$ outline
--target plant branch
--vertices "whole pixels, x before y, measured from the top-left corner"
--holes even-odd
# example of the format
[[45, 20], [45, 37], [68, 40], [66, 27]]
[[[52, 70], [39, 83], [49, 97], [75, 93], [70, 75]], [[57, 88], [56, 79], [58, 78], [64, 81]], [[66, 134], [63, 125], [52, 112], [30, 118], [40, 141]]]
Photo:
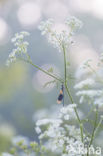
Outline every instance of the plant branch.
[[31, 62], [33, 61], [22, 59], [24, 58], [19, 58], [22, 60], [30, 64], [39, 70], [51, 77], [57, 80], [62, 83], [64, 83], [64, 81], [60, 78], [54, 75], [43, 69], [36, 65]]
[[89, 146], [90, 147], [93, 141], [95, 136], [95, 132], [97, 123], [98, 115], [98, 111], [96, 111], [96, 114], [94, 126], [91, 138]]
[[101, 118], [95, 130], [94, 137], [95, 137], [98, 131], [100, 126], [101, 126], [103, 119], [103, 118]]
[[66, 64], [67, 66], [66, 59], [66, 53], [64, 45], [61, 47], [63, 48], [64, 56], [64, 70], [65, 82], [66, 84], [67, 78], [67, 69]]

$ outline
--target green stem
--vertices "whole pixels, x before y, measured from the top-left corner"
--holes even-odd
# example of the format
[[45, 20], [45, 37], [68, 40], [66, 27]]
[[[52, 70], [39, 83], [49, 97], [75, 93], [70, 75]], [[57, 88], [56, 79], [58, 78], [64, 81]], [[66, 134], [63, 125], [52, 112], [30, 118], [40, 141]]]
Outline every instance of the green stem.
[[95, 130], [94, 137], [95, 137], [98, 131], [100, 126], [101, 126], [103, 119], [103, 118], [101, 118]]
[[74, 103], [73, 99], [69, 90], [68, 85], [67, 87], [67, 82], [65, 82], [65, 87], [68, 95], [72, 104]]
[[19, 58], [26, 62], [30, 64], [39, 70], [51, 77], [57, 80], [62, 83], [64, 83], [64, 81], [60, 78], [50, 73], [36, 65], [31, 62], [33, 61], [26, 60], [22, 58]]
[[89, 146], [90, 147], [93, 141], [95, 136], [95, 132], [97, 123], [98, 115], [98, 111], [96, 111], [96, 114], [94, 126], [91, 138]]
[[[74, 103], [73, 99], [68, 87], [67, 82], [67, 74], [66, 61], [66, 53], [65, 48], [66, 47], [62, 46], [64, 55], [64, 68], [65, 82], [65, 87], [68, 95], [70, 99], [72, 104]], [[79, 123], [80, 127], [81, 135], [81, 139], [83, 143], [83, 125], [79, 117], [76, 107], [74, 107], [74, 111], [76, 115], [78, 123]]]
[[[79, 123], [80, 127], [81, 135], [81, 139], [83, 143], [83, 125], [81, 121], [78, 113], [76, 107], [74, 107], [74, 111], [76, 115], [78, 123]], [[65, 87], [69, 97], [73, 105], [74, 102], [68, 87], [66, 83], [65, 82]]]
[[84, 138], [83, 137], [83, 124], [80, 124], [81, 135], [81, 139], [83, 143]]
[[[98, 116], [98, 111], [96, 109], [96, 114], [94, 126], [91, 138], [88, 148], [91, 146], [95, 137], [96, 132], [100, 125], [102, 121], [100, 122], [99, 123], [97, 127], [96, 128]], [[89, 153], [87, 151], [87, 156], [89, 156]]]
[[64, 70], [65, 82], [66, 84], [67, 78], [67, 70], [66, 63], [67, 65], [66, 60], [66, 53], [65, 48], [66, 47], [62, 46], [64, 54]]

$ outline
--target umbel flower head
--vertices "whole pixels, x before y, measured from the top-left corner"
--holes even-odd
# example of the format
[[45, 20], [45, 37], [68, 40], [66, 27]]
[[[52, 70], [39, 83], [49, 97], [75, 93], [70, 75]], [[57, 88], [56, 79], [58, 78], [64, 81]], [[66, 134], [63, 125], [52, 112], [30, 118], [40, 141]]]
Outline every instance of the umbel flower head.
[[[39, 139], [42, 141], [44, 141], [45, 147], [53, 152], [58, 153], [58, 154], [63, 156], [64, 155], [70, 155], [77, 156], [77, 152], [75, 154], [74, 151], [69, 151], [71, 150], [71, 146], [77, 151], [78, 147], [78, 145], [83, 145], [82, 141], [81, 140], [81, 136], [80, 129], [73, 125], [74, 124], [69, 124], [72, 122], [70, 122], [72, 118], [74, 112], [74, 108], [78, 106], [75, 104], [69, 104], [68, 106], [61, 108], [59, 114], [58, 113], [58, 118], [52, 119], [47, 119], [47, 118], [39, 120], [36, 123], [36, 131], [39, 135]], [[84, 136], [85, 138], [85, 133]], [[79, 156], [81, 156], [80, 154]]]
[[24, 38], [30, 34], [27, 32], [19, 32], [21, 33], [16, 33], [14, 38], [12, 38], [12, 43], [13, 41], [14, 45], [16, 48], [12, 50], [12, 51], [9, 55], [9, 57], [6, 64], [8, 67], [10, 63], [15, 62], [17, 57], [21, 56], [21, 58], [24, 54], [26, 57], [27, 53], [27, 48], [29, 44], [28, 42], [24, 41]]
[[46, 21], [42, 21], [39, 27], [40, 31], [41, 29], [42, 35], [46, 35], [49, 42], [53, 44], [53, 46], [59, 50], [59, 51], [63, 51], [63, 47], [65, 47], [67, 50], [70, 45], [71, 44], [73, 43], [72, 39], [72, 35], [73, 36], [75, 31], [80, 28], [82, 27], [82, 22], [73, 16], [70, 16], [65, 22], [65, 24], [68, 28], [68, 30], [62, 30], [59, 34], [53, 27], [54, 23], [53, 19], [50, 19]]
[[81, 105], [82, 104], [86, 102], [89, 104], [93, 105], [95, 109], [96, 106], [99, 110], [102, 110], [103, 106], [103, 86], [102, 88], [103, 84], [103, 70], [102, 72], [101, 68], [97, 71], [94, 69], [92, 67], [90, 63], [92, 60], [89, 59], [87, 60], [81, 65], [80, 66], [81, 69], [89, 69], [91, 71], [91, 75], [87, 78], [88, 74], [82, 73], [82, 75], [85, 74], [85, 77], [84, 78], [79, 80], [80, 81], [76, 83], [74, 87], [77, 91], [76, 92], [76, 96], [80, 97], [79, 101]]

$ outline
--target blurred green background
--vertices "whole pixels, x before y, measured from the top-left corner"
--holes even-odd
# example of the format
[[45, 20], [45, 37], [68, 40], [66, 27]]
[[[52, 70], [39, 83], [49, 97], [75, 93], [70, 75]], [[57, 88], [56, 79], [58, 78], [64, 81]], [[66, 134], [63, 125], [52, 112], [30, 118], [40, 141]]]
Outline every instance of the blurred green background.
[[58, 89], [52, 86], [48, 88], [42, 88], [45, 81], [45, 74], [41, 78], [36, 69], [35, 70], [32, 66], [22, 62], [18, 62], [12, 65], [8, 69], [5, 65], [7, 59], [9, 54], [12, 50], [13, 46], [11, 43], [11, 39], [16, 32], [24, 31], [29, 31], [31, 35], [27, 39], [30, 43], [28, 51], [34, 63], [47, 69], [49, 67], [52, 65], [55, 69], [57, 71], [62, 75], [63, 71], [63, 65], [62, 54], [60, 53], [50, 45], [48, 43], [44, 36], [41, 36], [38, 26], [41, 20], [44, 20], [48, 18], [54, 18], [56, 22], [57, 30], [60, 30], [64, 28], [64, 24], [63, 21], [70, 15], [76, 16], [78, 18], [83, 22], [83, 28], [78, 32], [76, 37], [74, 37], [75, 41], [74, 45], [69, 53], [71, 63], [74, 70], [79, 66], [82, 61], [88, 58], [93, 58], [93, 66], [95, 66], [98, 56], [102, 49], [103, 39], [103, 1], [101, 0], [52, 0], [0, 0], [0, 151], [5, 151], [8, 147], [10, 143], [10, 139], [13, 135], [18, 134], [28, 136], [32, 141], [35, 137], [33, 115], [39, 110], [46, 108], [50, 108], [50, 106], [57, 105], [56, 101], [58, 94]]

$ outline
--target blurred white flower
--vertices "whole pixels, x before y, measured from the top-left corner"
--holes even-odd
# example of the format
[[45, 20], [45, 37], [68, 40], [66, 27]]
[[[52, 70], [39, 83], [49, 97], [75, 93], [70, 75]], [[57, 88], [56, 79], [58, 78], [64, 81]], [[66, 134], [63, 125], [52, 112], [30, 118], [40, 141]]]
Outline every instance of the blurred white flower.
[[[63, 120], [75, 120], [76, 118], [74, 111], [74, 108], [78, 107], [77, 106], [77, 104], [70, 104], [66, 106], [61, 108], [59, 113], [58, 117]], [[79, 112], [81, 119], [83, 115], [81, 111], [79, 109], [78, 112]]]
[[[83, 70], [87, 69], [91, 70], [91, 73], [87, 79], [88, 73], [82, 73], [82, 78], [84, 74], [85, 78], [84, 76], [83, 80], [79, 78], [80, 79], [78, 83], [76, 83], [74, 87], [77, 91], [76, 90], [76, 95], [80, 97], [79, 101], [80, 103], [80, 104], [84, 102], [88, 102], [88, 104], [91, 104], [95, 106], [98, 106], [98, 109], [101, 110], [103, 109], [103, 89], [102, 87], [103, 83], [102, 76], [103, 78], [103, 74], [102, 65], [98, 66], [98, 63], [97, 65], [97, 69], [93, 68], [91, 64], [92, 60], [91, 59], [87, 59], [89, 60], [84, 61], [81, 66], [82, 71]], [[99, 70], [97, 70], [98, 67]], [[101, 59], [101, 54], [100, 57]], [[90, 77], [91, 75], [91, 79]]]
[[89, 98], [93, 98], [97, 96], [101, 96], [103, 93], [103, 91], [101, 90], [96, 90], [90, 89], [92, 90], [85, 90], [77, 91], [76, 95], [79, 96], [85, 96]]
[[89, 87], [91, 87], [95, 84], [95, 80], [91, 78], [87, 78], [87, 79], [81, 81], [74, 86], [75, 89], [81, 89]]
[[1, 17], [0, 18], [0, 43], [1, 45], [4, 44], [9, 40], [10, 36], [10, 32], [9, 27], [5, 20]]
[[71, 31], [75, 31], [76, 29], [80, 29], [83, 25], [83, 23], [75, 17], [73, 16], [71, 16], [67, 18], [66, 23], [69, 28], [71, 28]]
[[[39, 5], [43, 6], [42, 7], [43, 14], [48, 18], [50, 18], [50, 17], [56, 20], [57, 21], [62, 21], [67, 17], [69, 13], [69, 8], [68, 10], [67, 2], [66, 5], [63, 1], [57, 0], [56, 0], [53, 2], [50, 0], [43, 0], [45, 1], [38, 0], [40, 1]], [[58, 10], [62, 10], [63, 11], [58, 11]]]
[[61, 124], [63, 122], [59, 119], [40, 119], [42, 120], [38, 120], [36, 123], [36, 126], [40, 126], [54, 123]]
[[64, 120], [69, 120], [70, 116], [69, 118], [69, 115], [64, 115]]
[[25, 3], [21, 5], [17, 13], [18, 19], [23, 26], [29, 28], [30, 26], [30, 28], [35, 26], [39, 21], [41, 18], [41, 10], [39, 5], [33, 2], [23, 2]]
[[36, 127], [35, 129], [37, 134], [41, 133], [41, 131], [40, 127]]
[[[64, 145], [65, 147], [65, 153], [69, 154], [67, 155], [71, 154], [70, 152], [70, 148], [68, 148], [70, 145], [74, 147], [75, 151], [78, 147], [78, 145], [82, 144], [81, 140], [80, 129], [75, 127], [74, 125], [70, 125], [69, 121], [68, 124], [66, 121], [71, 119], [74, 113], [73, 107], [74, 109], [76, 106], [76, 104], [71, 104], [67, 106], [60, 109], [60, 113], [63, 115], [58, 119], [59, 118], [53, 119], [42, 119], [36, 122], [37, 129], [39, 126], [41, 130], [41, 133], [39, 135], [39, 139], [45, 139], [45, 148], [52, 150], [54, 153], [54, 151], [59, 154], [62, 154], [64, 150]], [[77, 156], [76, 154], [72, 153], [75, 154], [72, 156]]]
[[96, 17], [100, 19], [103, 19], [103, 11], [102, 7], [103, 5], [103, 1], [101, 0], [94, 0], [92, 3], [90, 12]]

